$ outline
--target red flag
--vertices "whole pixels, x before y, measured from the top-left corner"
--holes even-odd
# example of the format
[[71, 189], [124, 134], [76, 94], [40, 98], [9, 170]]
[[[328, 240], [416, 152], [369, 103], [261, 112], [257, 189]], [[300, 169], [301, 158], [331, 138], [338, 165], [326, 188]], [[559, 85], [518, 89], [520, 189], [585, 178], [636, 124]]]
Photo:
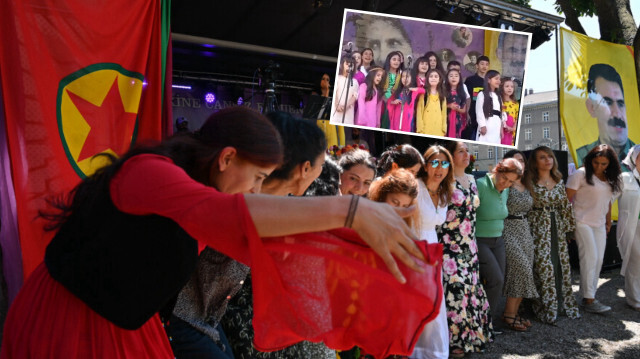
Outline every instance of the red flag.
[[43, 221], [36, 218], [39, 210], [45, 208], [45, 197], [67, 192], [83, 178], [91, 174], [105, 162], [100, 159], [91, 159], [94, 155], [105, 152], [118, 155], [128, 150], [134, 142], [162, 139], [163, 101], [166, 97], [164, 80], [171, 77], [165, 75], [166, 55], [170, 50], [168, 32], [168, 1], [128, 1], [122, 0], [94, 1], [0, 0], [0, 71], [9, 153], [17, 206], [17, 219], [25, 278], [42, 261], [44, 250], [52, 234], [43, 232]]
[[400, 265], [408, 283], [402, 285], [391, 275], [381, 258], [365, 245], [354, 231], [345, 229], [327, 232], [312, 233], [253, 241], [251, 248], [254, 315], [253, 320], [255, 347], [262, 351], [278, 350], [304, 340], [321, 342], [333, 349], [346, 350], [356, 345], [376, 357], [383, 358], [390, 354], [410, 355], [417, 339], [425, 324], [435, 318], [439, 311], [442, 295], [442, 244], [431, 244], [421, 241], [417, 243], [431, 264], [424, 266], [426, 273], [420, 274]]

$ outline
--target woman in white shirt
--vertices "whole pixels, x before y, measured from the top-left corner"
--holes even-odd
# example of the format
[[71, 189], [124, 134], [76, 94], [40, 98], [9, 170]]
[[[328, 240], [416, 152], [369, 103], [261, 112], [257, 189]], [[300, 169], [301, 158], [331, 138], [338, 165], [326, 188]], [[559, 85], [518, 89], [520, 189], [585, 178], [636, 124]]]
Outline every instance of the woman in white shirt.
[[[419, 238], [430, 243], [438, 243], [436, 227], [445, 222], [446, 218], [448, 205], [452, 196], [454, 179], [453, 175], [451, 154], [443, 146], [430, 146], [424, 155], [425, 164], [418, 174], [418, 196], [417, 201], [420, 213], [420, 233]], [[438, 316], [426, 325], [416, 343], [411, 358], [424, 359], [440, 358], [445, 359], [449, 357], [449, 333], [446, 312], [445, 302], [443, 298]]]
[[640, 206], [640, 145], [636, 145], [628, 152], [627, 156], [622, 162], [630, 172], [625, 172], [621, 175], [622, 179], [623, 187], [618, 200], [618, 206], [619, 212], [616, 237], [619, 251], [623, 260], [622, 264], [621, 273], [625, 278], [625, 295], [628, 305], [637, 311], [640, 311], [640, 228], [639, 224]]
[[621, 170], [616, 154], [610, 146], [603, 144], [592, 149], [583, 160], [584, 165], [568, 178], [566, 189], [568, 199], [573, 202], [574, 214], [576, 221], [575, 236], [579, 251], [580, 271], [580, 291], [583, 299], [581, 304], [587, 312], [598, 313], [609, 311], [610, 307], [601, 303], [595, 299], [596, 290], [605, 250], [607, 233], [611, 227], [611, 204], [614, 194], [620, 191], [622, 185], [620, 179]]

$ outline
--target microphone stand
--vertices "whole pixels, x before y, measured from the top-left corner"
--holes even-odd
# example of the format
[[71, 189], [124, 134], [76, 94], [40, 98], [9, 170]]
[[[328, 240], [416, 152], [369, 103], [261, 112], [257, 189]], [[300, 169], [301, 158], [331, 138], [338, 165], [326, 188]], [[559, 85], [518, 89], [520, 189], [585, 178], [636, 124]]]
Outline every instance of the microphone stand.
[[344, 102], [344, 109], [342, 117], [342, 123], [344, 123], [348, 104], [349, 94], [349, 89], [350, 89], [353, 77], [353, 71], [354, 73], [352, 66], [350, 65], [348, 70], [346, 94]]

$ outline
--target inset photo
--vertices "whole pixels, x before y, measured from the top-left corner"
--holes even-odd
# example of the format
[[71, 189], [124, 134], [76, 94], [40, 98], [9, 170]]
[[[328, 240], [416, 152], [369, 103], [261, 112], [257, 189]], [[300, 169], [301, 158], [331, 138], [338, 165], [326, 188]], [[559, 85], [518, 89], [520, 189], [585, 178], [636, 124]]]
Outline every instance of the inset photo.
[[520, 104], [532, 34], [521, 32], [489, 28], [345, 9], [338, 64], [333, 92], [330, 124], [364, 128], [503, 146], [515, 146], [520, 120]]

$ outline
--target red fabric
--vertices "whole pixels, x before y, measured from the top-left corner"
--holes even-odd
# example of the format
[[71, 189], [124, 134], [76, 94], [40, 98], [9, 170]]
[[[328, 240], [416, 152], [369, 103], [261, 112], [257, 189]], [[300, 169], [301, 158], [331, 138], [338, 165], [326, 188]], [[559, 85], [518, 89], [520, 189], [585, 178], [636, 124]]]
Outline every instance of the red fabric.
[[354, 231], [345, 229], [321, 233], [313, 233], [260, 240], [251, 243], [254, 308], [253, 326], [255, 333], [254, 345], [261, 351], [277, 350], [303, 340], [318, 342], [322, 341], [332, 349], [345, 350], [357, 345], [366, 352], [381, 358], [391, 354], [410, 355], [417, 339], [425, 324], [436, 317], [440, 307], [442, 295], [441, 273], [442, 244], [431, 244], [421, 241], [417, 243], [430, 262], [438, 265], [425, 265], [426, 273], [420, 274], [401, 265], [402, 271], [409, 282], [401, 285], [389, 272], [379, 256], [363, 243]]
[[118, 327], [96, 313], [51, 277], [45, 265], [41, 264], [28, 279], [10, 309], [5, 324], [0, 359], [47, 359], [70, 358], [97, 359], [170, 359], [174, 358], [167, 336], [157, 314], [138, 330], [127, 330]]
[[110, 193], [115, 206], [120, 210], [127, 213], [137, 215], [157, 214], [172, 219], [203, 246], [209, 246], [249, 266], [250, 260], [248, 249], [250, 236], [255, 240], [259, 239], [242, 194], [231, 195], [219, 192], [194, 180], [168, 158], [151, 154], [141, 154], [133, 157], [125, 162], [113, 179], [110, 185]]
[[[24, 277], [28, 276], [43, 259], [44, 251], [53, 233], [44, 233], [42, 219], [35, 220], [38, 210], [44, 207], [46, 197], [67, 192], [81, 180], [84, 166], [88, 175], [94, 170], [90, 156], [108, 150], [119, 155], [127, 150], [133, 141], [161, 138], [162, 87], [161, 1], [136, 1], [120, 0], [100, 1], [68, 0], [64, 1], [38, 0], [21, 1], [0, 0], [0, 61], [2, 94], [5, 107], [6, 127], [17, 206], [20, 239], [23, 255]], [[143, 87], [142, 80], [149, 84]]]

